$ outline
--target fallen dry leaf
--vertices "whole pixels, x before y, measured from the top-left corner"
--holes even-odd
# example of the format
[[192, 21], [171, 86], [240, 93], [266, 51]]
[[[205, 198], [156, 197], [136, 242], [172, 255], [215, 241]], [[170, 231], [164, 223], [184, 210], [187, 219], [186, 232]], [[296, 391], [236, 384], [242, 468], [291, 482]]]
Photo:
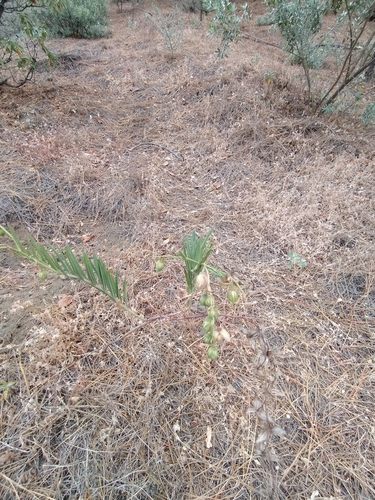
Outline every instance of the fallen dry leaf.
[[83, 242], [86, 243], [90, 242], [94, 237], [96, 235], [92, 234], [86, 234], [88, 235], [83, 235], [82, 238]]
[[58, 306], [61, 308], [66, 307], [72, 303], [73, 301], [73, 296], [71, 295], [64, 295], [58, 302]]

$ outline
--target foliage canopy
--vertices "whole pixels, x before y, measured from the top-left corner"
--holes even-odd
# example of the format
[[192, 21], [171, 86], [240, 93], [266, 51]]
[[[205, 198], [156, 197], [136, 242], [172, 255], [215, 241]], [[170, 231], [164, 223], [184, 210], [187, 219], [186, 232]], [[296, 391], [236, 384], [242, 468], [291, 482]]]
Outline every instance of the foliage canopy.
[[31, 79], [35, 71], [38, 54], [42, 51], [47, 57], [49, 63], [54, 63], [54, 56], [45, 45], [47, 35], [45, 30], [36, 25], [32, 20], [30, 15], [32, 10], [37, 7], [54, 10], [60, 8], [60, 0], [0, 0], [0, 85], [6, 85], [14, 87], [21, 86]]

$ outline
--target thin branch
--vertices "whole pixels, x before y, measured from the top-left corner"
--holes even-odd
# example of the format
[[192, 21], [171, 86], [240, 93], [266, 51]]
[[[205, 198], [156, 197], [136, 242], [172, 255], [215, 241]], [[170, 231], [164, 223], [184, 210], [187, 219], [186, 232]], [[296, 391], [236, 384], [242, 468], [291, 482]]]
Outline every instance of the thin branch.
[[250, 39], [256, 42], [275, 47], [281, 50], [282, 48], [280, 45], [260, 39], [251, 35], [245, 33], [241, 33], [241, 38]]
[[[339, 83], [346, 70], [349, 71], [351, 58], [353, 51], [357, 45], [369, 21], [370, 14], [364, 21], [361, 27], [354, 40], [352, 38], [350, 41], [350, 45], [348, 53], [345, 58], [341, 68], [334, 82], [326, 92], [315, 107], [315, 114], [318, 115], [321, 113], [324, 104], [328, 104], [334, 101], [338, 95], [353, 79], [364, 71], [371, 63], [371, 61], [364, 65], [351, 76], [347, 72], [347, 74], [343, 81], [336, 91], [331, 95], [335, 88]], [[370, 13], [375, 6], [375, 1], [370, 9]], [[372, 35], [368, 39], [368, 41], [372, 40], [374, 34], [370, 34]]]
[[[134, 332], [138, 330], [143, 328], [149, 324], [157, 321], [166, 320], [182, 321], [202, 319], [207, 316], [206, 312], [198, 313], [193, 314], [185, 316], [181, 315], [181, 311], [176, 311], [168, 314], [156, 315], [146, 319], [141, 323], [125, 332], [114, 339], [107, 342], [104, 346], [104, 348], [114, 344], [127, 337]], [[240, 315], [235, 318], [245, 319], [250, 321], [257, 325], [259, 321], [259, 318], [251, 316], [245, 315]], [[221, 319], [226, 318], [233, 320], [233, 314], [221, 314], [220, 317]]]
[[128, 151], [132, 151], [137, 148], [143, 146], [154, 146], [158, 147], [167, 151], [176, 157], [178, 160], [183, 161], [184, 161], [183, 157], [180, 156], [176, 153], [167, 147], [153, 142], [142, 142], [128, 149]]
[[0, 475], [11, 484], [12, 487], [18, 488], [27, 493], [31, 495], [31, 496], [43, 498], [47, 500], [53, 500], [55, 499], [51, 497], [42, 493], [36, 492], [37, 491], [32, 491], [21, 485], [22, 484], [17, 483], [10, 478], [8, 477], [4, 474], [0, 472]]

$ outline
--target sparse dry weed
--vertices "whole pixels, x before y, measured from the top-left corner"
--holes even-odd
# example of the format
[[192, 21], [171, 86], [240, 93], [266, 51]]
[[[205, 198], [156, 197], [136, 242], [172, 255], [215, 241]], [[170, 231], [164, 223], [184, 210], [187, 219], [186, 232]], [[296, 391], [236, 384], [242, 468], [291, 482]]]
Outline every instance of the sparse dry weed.
[[[43, 241], [81, 246], [84, 233], [95, 233], [85, 251], [99, 254], [111, 269], [118, 268], [127, 279], [130, 305], [147, 318], [143, 326], [81, 285], [39, 283], [32, 271], [1, 253], [3, 295], [0, 300], [4, 339], [0, 349], [0, 380], [17, 382], [1, 400], [0, 495], [3, 499], [201, 500], [300, 499], [368, 500], [375, 498], [374, 369], [375, 308], [374, 229], [374, 155], [372, 126], [364, 128], [349, 115], [314, 118], [308, 114], [298, 67], [284, 67], [281, 51], [258, 40], [279, 44], [276, 33], [249, 20], [245, 30], [259, 41], [244, 38], [232, 50], [229, 60], [216, 60], [217, 40], [207, 36], [205, 22], [198, 31], [186, 17], [184, 41], [171, 62], [139, 9], [135, 11], [136, 30], [128, 28], [126, 4], [120, 14], [112, 4], [112, 37], [103, 41], [54, 40], [54, 49], [63, 55], [57, 68], [44, 71], [35, 85], [1, 93], [0, 137], [0, 222], [17, 222]], [[220, 310], [232, 340], [221, 348], [219, 360], [213, 364], [206, 359], [200, 329], [203, 315], [188, 308], [181, 266], [177, 263], [158, 275], [153, 272], [155, 256], [179, 250], [186, 231], [206, 232], [213, 226], [214, 262], [238, 277], [245, 295], [235, 309], [221, 303]], [[31, 317], [34, 327], [10, 330], [17, 303]], [[306, 259], [307, 267], [288, 269], [288, 251], [295, 251]], [[58, 307], [56, 297], [69, 292], [74, 300], [65, 308]], [[275, 72], [270, 85], [265, 80], [264, 73]]]

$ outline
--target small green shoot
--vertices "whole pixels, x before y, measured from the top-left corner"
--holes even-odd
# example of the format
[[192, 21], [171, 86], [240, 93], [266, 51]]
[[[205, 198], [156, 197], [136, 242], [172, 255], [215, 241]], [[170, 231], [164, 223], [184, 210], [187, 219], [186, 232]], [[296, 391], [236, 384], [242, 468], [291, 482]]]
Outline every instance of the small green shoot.
[[14, 386], [16, 382], [13, 381], [9, 382], [1, 380], [0, 381], [0, 392], [2, 392], [1, 399], [6, 400], [8, 399], [9, 389], [13, 386]]
[[146, 18], [155, 28], [159, 32], [163, 38], [166, 46], [170, 52], [172, 60], [175, 58], [175, 54], [183, 38], [184, 27], [184, 23], [181, 9], [177, 4], [172, 11], [168, 15], [163, 15], [157, 6], [153, 3], [153, 14], [149, 13], [146, 13]]
[[189, 294], [194, 291], [197, 277], [202, 271], [204, 263], [206, 262], [212, 250], [212, 244], [210, 240], [210, 237], [212, 233], [212, 228], [207, 234], [198, 237], [195, 230], [190, 234], [186, 234], [183, 243], [183, 250], [177, 253], [184, 261], [185, 265], [184, 272], [186, 282], [187, 290]]
[[306, 260], [302, 256], [295, 252], [288, 252], [288, 257], [289, 261], [288, 268], [292, 268], [295, 266], [297, 266], [301, 268], [305, 267], [307, 264]]
[[183, 241], [183, 249], [176, 255], [171, 255], [158, 257], [155, 268], [157, 272], [163, 269], [165, 258], [179, 258], [185, 263], [184, 272], [187, 290], [190, 298], [194, 292], [200, 294], [199, 302], [202, 307], [206, 308], [207, 313], [202, 323], [203, 337], [203, 341], [208, 345], [207, 354], [208, 358], [213, 361], [218, 358], [218, 351], [217, 344], [223, 341], [230, 341], [230, 335], [221, 325], [219, 320], [220, 312], [212, 292], [210, 280], [211, 275], [220, 278], [221, 284], [227, 290], [226, 297], [233, 305], [237, 303], [239, 299], [239, 285], [236, 280], [220, 269], [210, 266], [207, 261], [212, 251], [212, 244], [210, 237], [212, 233], [212, 229], [205, 235], [197, 236], [195, 230], [191, 233], [186, 235]]

